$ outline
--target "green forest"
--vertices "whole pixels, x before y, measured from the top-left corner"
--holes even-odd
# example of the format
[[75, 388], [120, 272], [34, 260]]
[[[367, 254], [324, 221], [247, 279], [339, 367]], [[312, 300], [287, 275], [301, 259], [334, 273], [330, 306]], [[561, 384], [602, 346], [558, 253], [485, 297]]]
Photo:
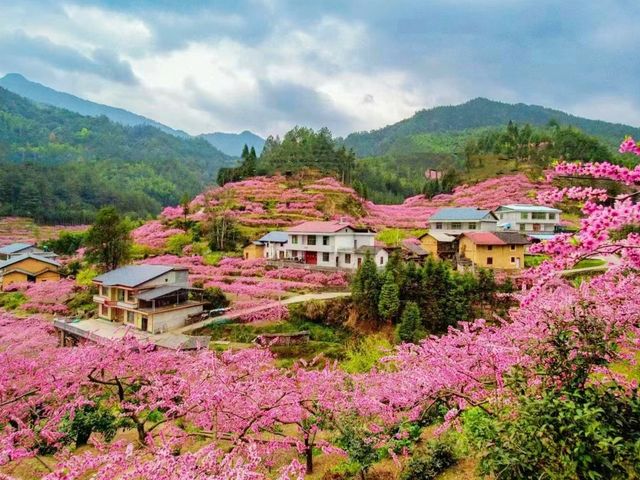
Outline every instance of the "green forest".
[[61, 109], [40, 105], [0, 88], [0, 215], [29, 216], [42, 223], [85, 223], [91, 221], [101, 206], [110, 205], [132, 217], [145, 217], [157, 214], [163, 206], [178, 203], [182, 196], [198, 194], [207, 184], [214, 183], [219, 167], [235, 162], [232, 158], [220, 152], [203, 139], [181, 139], [149, 126], [126, 127], [112, 122], [105, 117], [87, 117]]

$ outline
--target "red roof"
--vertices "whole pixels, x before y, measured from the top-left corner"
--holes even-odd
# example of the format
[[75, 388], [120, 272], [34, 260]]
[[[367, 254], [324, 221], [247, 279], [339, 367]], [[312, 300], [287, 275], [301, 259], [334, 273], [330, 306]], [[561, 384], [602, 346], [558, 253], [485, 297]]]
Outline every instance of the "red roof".
[[299, 233], [335, 233], [345, 228], [350, 228], [355, 229], [350, 224], [336, 221], [308, 221], [287, 229], [288, 232]]
[[491, 232], [465, 232], [463, 235], [471, 239], [472, 242], [477, 245], [507, 245], [507, 243]]

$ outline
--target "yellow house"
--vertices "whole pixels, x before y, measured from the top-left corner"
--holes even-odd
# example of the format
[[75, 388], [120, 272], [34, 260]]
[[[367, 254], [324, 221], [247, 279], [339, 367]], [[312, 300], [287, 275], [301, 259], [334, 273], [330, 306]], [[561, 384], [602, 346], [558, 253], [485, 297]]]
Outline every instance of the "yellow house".
[[516, 232], [466, 232], [461, 237], [459, 243], [459, 254], [461, 258], [470, 260], [475, 266], [500, 270], [518, 270], [524, 267], [524, 260], [525, 246], [530, 243], [526, 237]]
[[264, 257], [265, 246], [261, 243], [256, 241], [251, 243], [243, 248], [243, 259], [248, 260], [262, 258]]
[[60, 264], [53, 259], [44, 257], [29, 253], [29, 254], [14, 256], [4, 261], [0, 262], [0, 285], [3, 289], [12, 283], [58, 281], [60, 278], [59, 270]]
[[433, 258], [446, 259], [452, 260], [457, 252], [457, 240], [455, 236], [440, 232], [436, 232], [430, 231], [419, 237], [422, 248], [428, 252]]

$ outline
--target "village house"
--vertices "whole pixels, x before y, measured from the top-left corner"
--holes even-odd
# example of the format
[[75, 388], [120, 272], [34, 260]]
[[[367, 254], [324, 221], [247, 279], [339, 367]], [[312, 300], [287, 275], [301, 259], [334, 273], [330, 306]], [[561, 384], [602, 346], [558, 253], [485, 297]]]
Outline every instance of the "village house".
[[52, 259], [57, 258], [57, 254], [39, 248], [34, 245], [35, 244], [18, 242], [19, 243], [14, 243], [0, 247], [0, 260], [6, 260], [13, 257], [29, 254], [36, 254], [41, 257], [51, 258]]
[[106, 320], [130, 325], [140, 330], [155, 333], [160, 333], [184, 326], [190, 316], [202, 313], [204, 302], [190, 299], [192, 289], [188, 284], [188, 268], [159, 265], [132, 265], [120, 268], [95, 277], [93, 281], [98, 288], [98, 294], [94, 296], [94, 302], [98, 304], [98, 316]]
[[288, 240], [288, 236], [287, 232], [276, 231], [272, 231], [243, 248], [243, 257], [246, 259], [262, 258], [273, 259], [284, 259], [286, 254], [285, 247]]
[[421, 244], [422, 248], [434, 258], [444, 260], [453, 260], [458, 252], [458, 244], [457, 237], [449, 234], [433, 231], [429, 231], [418, 238]]
[[464, 232], [459, 239], [459, 266], [469, 262], [474, 266], [500, 270], [518, 270], [524, 267], [525, 246], [530, 243], [526, 236], [516, 232]]
[[560, 226], [560, 220], [561, 210], [545, 206], [524, 204], [512, 204], [500, 206], [496, 209], [495, 213], [499, 220], [498, 227], [501, 230], [518, 232], [535, 237], [540, 235], [542, 239], [550, 238]]
[[375, 241], [375, 232], [366, 228], [359, 228], [345, 222], [337, 221], [309, 221], [290, 228], [286, 231], [288, 238], [284, 247], [285, 251], [285, 259], [297, 261], [307, 265], [352, 270], [357, 269], [367, 254], [372, 255], [378, 267], [384, 267], [388, 259], [388, 251]]
[[0, 262], [0, 285], [3, 289], [10, 285], [15, 283], [32, 282], [36, 283], [52, 281], [58, 281], [60, 278], [59, 269], [61, 265], [52, 258], [45, 257], [31, 253], [17, 255], [13, 255], [5, 260]]
[[462, 207], [447, 207], [437, 210], [428, 220], [429, 228], [430, 232], [435, 232], [456, 235], [469, 231], [496, 231], [498, 219], [490, 210], [481, 210], [476, 208]]

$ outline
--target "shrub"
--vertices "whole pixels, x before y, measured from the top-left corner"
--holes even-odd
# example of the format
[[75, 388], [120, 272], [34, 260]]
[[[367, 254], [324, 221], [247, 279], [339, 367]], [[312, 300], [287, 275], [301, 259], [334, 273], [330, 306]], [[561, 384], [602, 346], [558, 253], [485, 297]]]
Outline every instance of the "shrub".
[[203, 301], [206, 302], [205, 309], [213, 309], [224, 308], [228, 306], [230, 302], [225, 295], [221, 289], [217, 287], [208, 287], [203, 290]]
[[92, 281], [97, 275], [97, 271], [94, 269], [90, 267], [83, 269], [78, 272], [76, 278], [76, 284], [83, 286], [88, 286], [92, 285]]
[[352, 347], [348, 349], [345, 355], [346, 359], [343, 364], [343, 368], [350, 373], [362, 373], [370, 371], [373, 366], [383, 357], [388, 354], [392, 347], [390, 342], [381, 335], [372, 335], [364, 338], [364, 340]]
[[405, 467], [400, 478], [402, 480], [430, 480], [434, 479], [442, 472], [456, 463], [455, 455], [451, 446], [443, 442], [436, 442], [430, 445], [426, 454], [418, 456], [414, 455]]
[[94, 292], [90, 289], [86, 289], [76, 293], [67, 303], [67, 307], [74, 315], [83, 316], [88, 316], [97, 309], [97, 305], [93, 301], [93, 296]]
[[14, 310], [18, 308], [27, 301], [26, 296], [21, 292], [12, 292], [8, 293], [0, 293], [0, 307], [1, 307], [7, 310]]
[[177, 255], [182, 254], [184, 248], [192, 243], [193, 239], [191, 233], [176, 233], [168, 238], [166, 242], [166, 250], [170, 253]]

